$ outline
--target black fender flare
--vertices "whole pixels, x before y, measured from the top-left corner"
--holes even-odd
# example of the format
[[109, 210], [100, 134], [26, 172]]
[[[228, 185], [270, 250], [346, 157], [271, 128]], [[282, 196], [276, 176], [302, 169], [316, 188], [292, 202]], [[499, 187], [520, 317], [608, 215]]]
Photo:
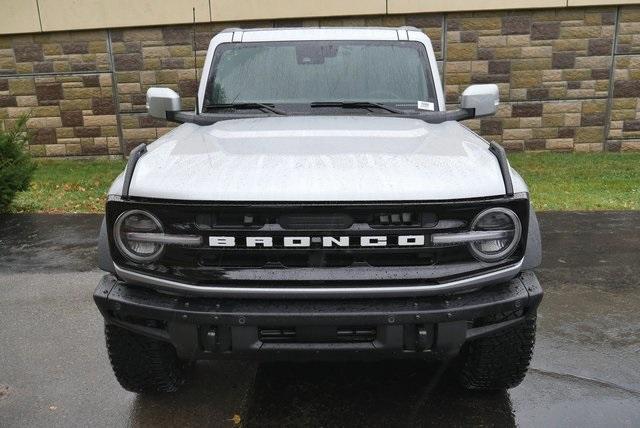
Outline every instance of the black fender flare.
[[113, 261], [110, 252], [106, 219], [107, 218], [103, 217], [99, 234], [98, 239], [98, 265], [100, 269], [115, 274], [115, 269]]
[[523, 261], [522, 268], [524, 270], [534, 269], [540, 265], [542, 260], [542, 250], [541, 235], [538, 220], [535, 211], [530, 204], [529, 214], [528, 233], [526, 244], [526, 249]]

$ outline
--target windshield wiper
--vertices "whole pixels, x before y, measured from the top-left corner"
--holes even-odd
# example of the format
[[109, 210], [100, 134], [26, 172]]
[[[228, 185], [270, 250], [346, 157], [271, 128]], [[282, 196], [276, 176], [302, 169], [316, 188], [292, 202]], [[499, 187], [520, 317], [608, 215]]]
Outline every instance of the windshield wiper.
[[320, 101], [316, 102], [311, 102], [309, 106], [313, 108], [322, 107], [331, 107], [354, 108], [360, 108], [365, 109], [376, 108], [388, 111], [389, 112], [397, 114], [407, 114], [407, 112], [405, 111], [386, 106], [380, 103], [371, 102], [363, 101]]
[[287, 115], [287, 112], [280, 109], [276, 108], [272, 105], [260, 103], [252, 102], [245, 102], [243, 103], [237, 103], [215, 104], [207, 104], [203, 107], [206, 109], [258, 109], [280, 115]]

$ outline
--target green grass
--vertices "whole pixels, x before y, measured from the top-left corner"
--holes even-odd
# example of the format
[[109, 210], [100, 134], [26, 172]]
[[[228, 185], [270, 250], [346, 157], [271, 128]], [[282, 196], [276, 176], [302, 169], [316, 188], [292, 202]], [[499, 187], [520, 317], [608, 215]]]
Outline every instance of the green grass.
[[[587, 154], [544, 153], [517, 153], [509, 156], [512, 166], [519, 171], [529, 185], [534, 205], [538, 210], [640, 210], [640, 153], [620, 154], [607, 153]], [[75, 160], [40, 160], [30, 190], [18, 194], [12, 208], [13, 212], [46, 212], [57, 213], [80, 212], [103, 212], [105, 195], [111, 182], [124, 168], [124, 161], [106, 160], [91, 161]]]
[[104, 211], [105, 196], [111, 183], [124, 168], [125, 162], [121, 160], [97, 160], [93, 161], [77, 160], [39, 160], [29, 191], [19, 192], [12, 206], [12, 212], [87, 213], [98, 213]]
[[539, 211], [553, 210], [640, 210], [640, 153], [628, 153], [624, 154], [608, 153], [577, 154], [567, 153], [518, 153], [509, 156], [510, 163], [523, 177], [529, 186], [533, 205]]

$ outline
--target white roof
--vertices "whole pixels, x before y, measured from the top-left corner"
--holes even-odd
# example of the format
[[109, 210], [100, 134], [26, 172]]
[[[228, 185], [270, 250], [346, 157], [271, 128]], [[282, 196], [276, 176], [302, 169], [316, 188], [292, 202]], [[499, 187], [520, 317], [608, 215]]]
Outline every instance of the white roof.
[[381, 27], [331, 27], [329, 28], [266, 28], [244, 29], [231, 28], [223, 31], [233, 33], [232, 40], [236, 42], [286, 41], [291, 40], [410, 40], [409, 32], [413, 32], [422, 33], [414, 27], [401, 27], [397, 28]]

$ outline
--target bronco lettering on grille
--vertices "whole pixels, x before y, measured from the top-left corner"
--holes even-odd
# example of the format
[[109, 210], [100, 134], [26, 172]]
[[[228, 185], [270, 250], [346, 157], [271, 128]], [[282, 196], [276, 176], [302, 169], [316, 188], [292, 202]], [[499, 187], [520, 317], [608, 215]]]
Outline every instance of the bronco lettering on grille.
[[361, 236], [357, 237], [349, 236], [329, 236], [317, 237], [303, 236], [279, 237], [261, 236], [238, 238], [231, 236], [209, 236], [209, 246], [214, 247], [234, 247], [238, 245], [243, 245], [247, 247], [273, 247], [274, 243], [278, 246], [293, 248], [299, 248], [310, 247], [315, 244], [320, 247], [328, 248], [335, 247], [351, 247], [355, 246], [366, 247], [382, 247], [390, 245], [407, 246], [423, 246], [425, 243], [425, 235], [402, 235], [394, 236], [394, 242], [390, 242], [387, 236], [381, 235], [377, 236]]

